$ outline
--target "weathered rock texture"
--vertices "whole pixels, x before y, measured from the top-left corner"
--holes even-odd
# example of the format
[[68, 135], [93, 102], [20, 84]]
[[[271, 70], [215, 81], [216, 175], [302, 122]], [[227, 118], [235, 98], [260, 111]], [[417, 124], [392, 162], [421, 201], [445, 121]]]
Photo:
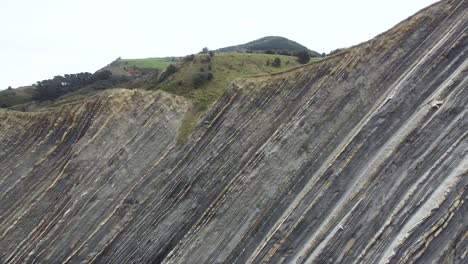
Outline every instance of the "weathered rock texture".
[[467, 108], [468, 99], [467, 56], [468, 2], [461, 0], [446, 0], [431, 6], [374, 39], [317, 63], [280, 74], [243, 79], [233, 83], [202, 121], [186, 145], [177, 144], [178, 133], [189, 105], [184, 100], [167, 94], [120, 90], [104, 93], [80, 102], [33, 113], [0, 111], [0, 262], [8, 263], [301, 263], [466, 263], [468, 251], [467, 233], [468, 133]]

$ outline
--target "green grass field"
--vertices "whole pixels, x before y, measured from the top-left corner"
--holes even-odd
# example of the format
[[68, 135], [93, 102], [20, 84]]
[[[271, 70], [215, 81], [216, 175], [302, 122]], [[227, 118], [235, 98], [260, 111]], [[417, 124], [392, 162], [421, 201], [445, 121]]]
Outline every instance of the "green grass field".
[[[185, 61], [179, 66], [179, 70], [162, 83], [153, 88], [160, 89], [165, 91], [192, 99], [196, 108], [202, 111], [218, 99], [222, 95], [229, 84], [234, 80], [245, 76], [277, 72], [286, 70], [300, 65], [295, 57], [279, 55], [248, 53], [216, 53], [209, 63], [207, 62], [208, 54], [200, 54], [196, 56], [194, 61]], [[211, 72], [213, 75], [213, 79], [198, 87], [192, 84], [194, 78], [197, 74]], [[280, 58], [281, 62], [281, 67], [273, 67], [271, 64], [276, 57]], [[270, 65], [266, 65], [269, 60]]]
[[164, 69], [169, 65], [175, 63], [175, 60], [170, 58], [148, 58], [144, 59], [122, 59], [121, 62], [121, 66], [132, 67], [144, 68], [153, 69]]

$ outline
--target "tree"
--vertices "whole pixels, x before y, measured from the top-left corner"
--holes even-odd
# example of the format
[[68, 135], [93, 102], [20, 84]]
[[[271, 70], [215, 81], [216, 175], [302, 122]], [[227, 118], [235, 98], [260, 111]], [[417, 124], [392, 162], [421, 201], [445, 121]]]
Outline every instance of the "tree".
[[195, 59], [195, 55], [193, 54], [189, 55], [188, 55], [184, 57], [184, 60], [187, 61], [193, 61]]
[[112, 62], [111, 63], [110, 65], [112, 66], [116, 66], [120, 65], [121, 59], [122, 61], [121, 57], [119, 57]]
[[198, 74], [194, 77], [194, 78], [192, 82], [195, 87], [198, 87], [202, 85], [205, 81], [206, 80], [204, 74], [200, 74], [202, 73]]
[[197, 88], [202, 85], [206, 82], [212, 80], [214, 76], [212, 76], [214, 75], [210, 72], [206, 73], [198, 73], [194, 78], [192, 81], [192, 84]]
[[201, 53], [205, 53], [205, 54], [209, 52], [209, 49], [206, 47], [204, 47], [201, 52]]
[[104, 71], [99, 71], [94, 74], [95, 81], [96, 80], [105, 80], [109, 79], [112, 74], [109, 70], [102, 70]]
[[296, 54], [296, 56], [298, 60], [299, 63], [304, 64], [308, 63], [310, 60], [310, 56], [309, 52], [304, 50], [305, 51], [301, 51]]
[[280, 67], [281, 65], [281, 59], [277, 57], [276, 57], [271, 64], [273, 67]]
[[104, 71], [100, 71], [94, 74], [87, 72], [80, 73], [76, 74], [66, 74], [63, 76], [56, 76], [52, 79], [45, 80], [37, 82], [33, 97], [35, 101], [36, 100], [43, 101], [56, 99], [62, 95], [79, 89], [92, 84], [109, 79], [111, 75], [112, 75], [110, 71], [106, 70]]
[[177, 71], [177, 67], [173, 64], [171, 64], [166, 68], [165, 72], [166, 72], [170, 75], [176, 72]]
[[12, 87], [10, 86], [8, 86], [7, 90], [12, 90]]
[[214, 52], [213, 51], [209, 51], [209, 56], [212, 57], [214, 56]]
[[171, 64], [161, 73], [161, 74], [158, 80], [158, 83], [160, 83], [166, 79], [177, 71], [177, 67], [175, 65]]

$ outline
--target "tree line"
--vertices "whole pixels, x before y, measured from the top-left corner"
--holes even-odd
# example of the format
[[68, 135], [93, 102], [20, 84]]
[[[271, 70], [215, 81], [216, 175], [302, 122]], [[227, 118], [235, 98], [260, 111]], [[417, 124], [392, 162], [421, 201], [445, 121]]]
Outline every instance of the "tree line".
[[105, 71], [100, 71], [93, 74], [88, 72], [84, 72], [75, 74], [66, 74], [63, 76], [55, 76], [54, 78], [45, 80], [39, 81], [35, 84], [35, 88], [33, 99], [40, 101], [53, 100], [65, 94], [95, 83], [99, 81], [108, 80], [112, 74], [109, 70], [103, 70]]

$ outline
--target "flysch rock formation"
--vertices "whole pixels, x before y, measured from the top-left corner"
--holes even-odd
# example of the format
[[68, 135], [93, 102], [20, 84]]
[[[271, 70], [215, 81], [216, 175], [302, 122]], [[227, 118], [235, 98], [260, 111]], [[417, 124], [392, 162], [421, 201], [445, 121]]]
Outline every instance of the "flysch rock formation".
[[444, 0], [427, 8], [373, 39], [316, 63], [274, 75], [256, 76], [235, 81], [205, 116], [186, 143], [179, 143], [178, 135], [190, 103], [181, 98], [162, 92], [147, 92], [135, 90], [110, 90], [78, 102], [35, 112], [0, 111], [0, 263], [467, 263], [468, 245], [467, 193], [468, 151], [468, 63], [467, 56], [468, 2], [463, 0]]

